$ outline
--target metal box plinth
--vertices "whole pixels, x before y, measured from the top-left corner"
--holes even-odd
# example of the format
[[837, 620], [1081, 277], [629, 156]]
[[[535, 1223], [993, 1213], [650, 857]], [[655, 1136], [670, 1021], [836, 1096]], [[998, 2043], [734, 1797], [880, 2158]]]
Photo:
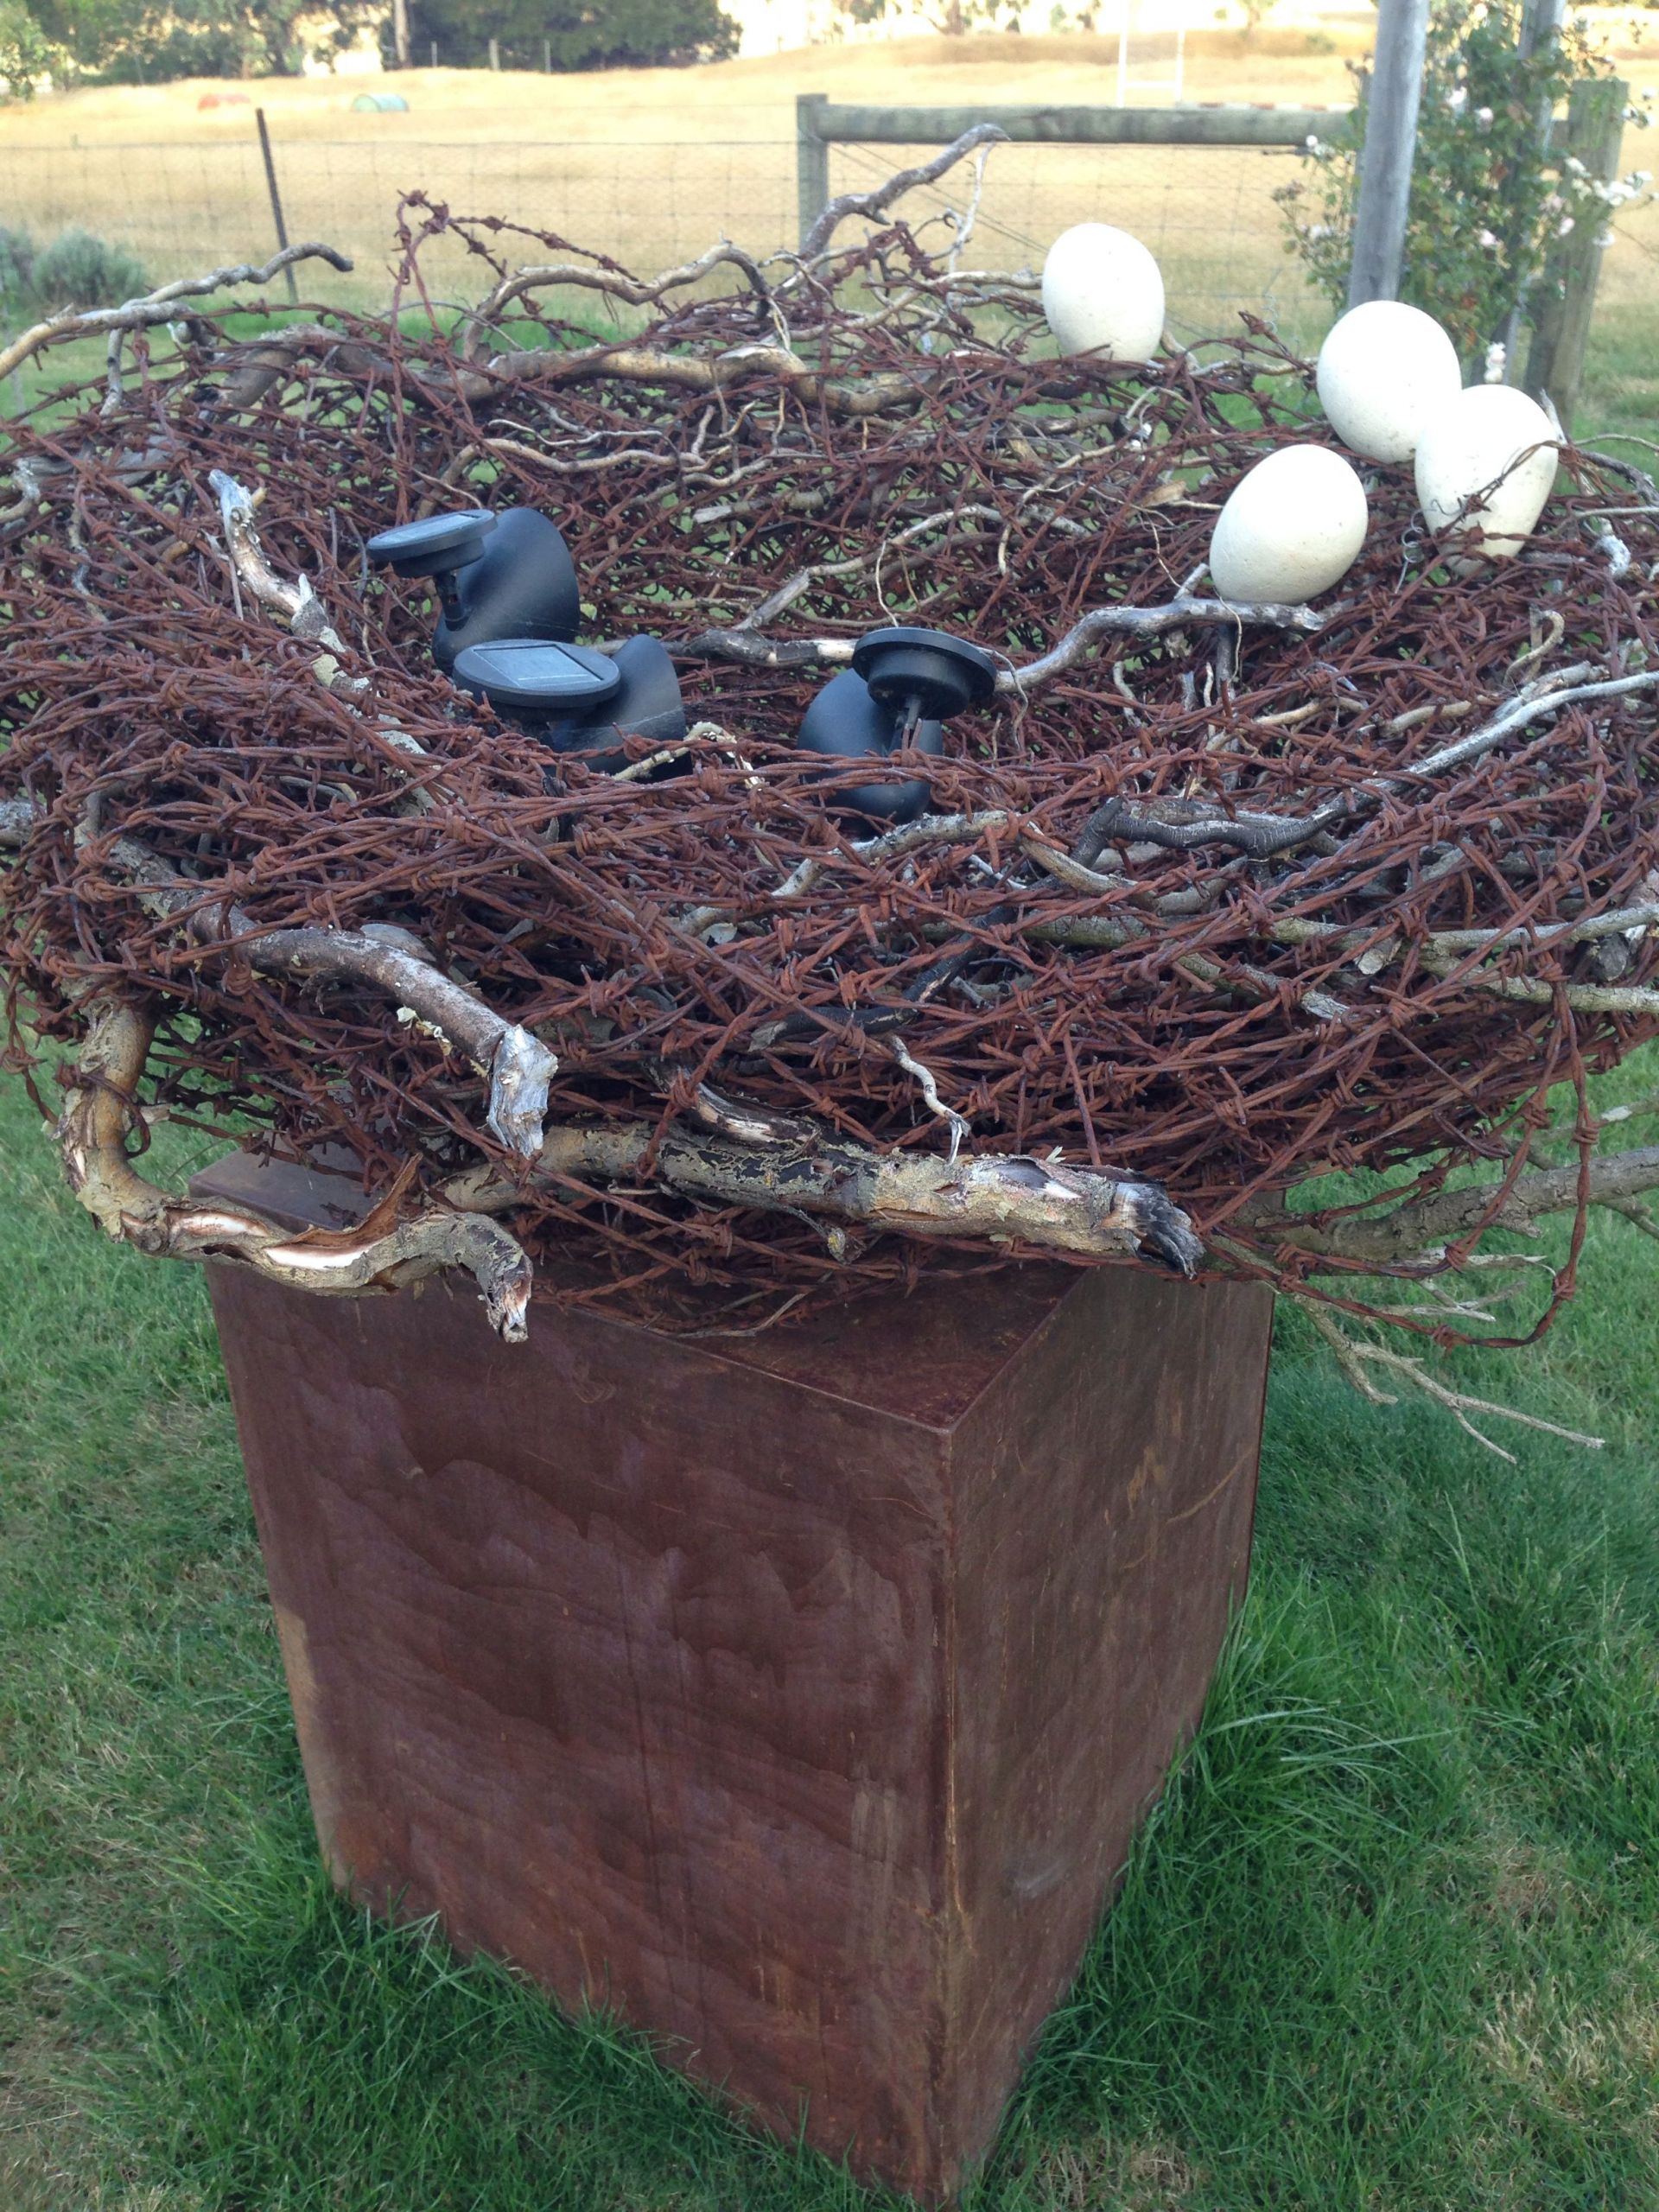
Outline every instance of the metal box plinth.
[[[988, 2145], [1024, 2056], [1076, 1969], [1145, 1811], [1198, 1714], [1249, 1554], [1272, 1303], [1260, 1285], [1185, 1285], [1137, 1269], [1025, 1266], [968, 1282], [931, 1281], [753, 1337], [686, 1338], [537, 1305], [525, 1347], [493, 1338], [469, 1284], [357, 1301], [310, 1298], [216, 1264], [212, 1291], [319, 1836], [337, 1881], [376, 1909], [439, 1916], [454, 1943], [510, 1959], [571, 2006], [592, 1999], [666, 2040], [664, 2053], [777, 2127], [931, 2202], [947, 2199]], [[251, 1200], [296, 1224], [349, 1217], [349, 1185], [234, 1156], [198, 1179], [199, 1192]]]

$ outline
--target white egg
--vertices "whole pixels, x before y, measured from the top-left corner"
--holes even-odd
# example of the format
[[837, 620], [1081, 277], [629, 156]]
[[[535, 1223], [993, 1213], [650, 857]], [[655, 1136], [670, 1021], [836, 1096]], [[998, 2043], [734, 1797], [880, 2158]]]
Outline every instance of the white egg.
[[1363, 486], [1350, 462], [1325, 447], [1301, 444], [1281, 448], [1255, 465], [1230, 495], [1213, 528], [1209, 565], [1217, 592], [1224, 598], [1246, 603], [1306, 601], [1332, 587], [1352, 565], [1364, 541], [1369, 517]]
[[1068, 229], [1053, 242], [1044, 262], [1041, 304], [1063, 354], [1097, 352], [1111, 360], [1140, 362], [1151, 359], [1163, 334], [1165, 289], [1156, 259], [1144, 245], [1125, 232], [1100, 223], [1083, 223]]
[[1554, 485], [1558, 461], [1556, 434], [1539, 404], [1515, 387], [1479, 384], [1467, 389], [1424, 427], [1415, 454], [1415, 480], [1419, 501], [1430, 531], [1439, 533], [1459, 523], [1480, 530], [1480, 550], [1491, 558], [1506, 557], [1516, 553], [1536, 522]]
[[1439, 323], [1421, 309], [1398, 302], [1380, 300], [1363, 303], [1344, 313], [1327, 334], [1317, 359], [1317, 388], [1325, 415], [1342, 440], [1354, 452], [1379, 461], [1398, 461], [1413, 456], [1423, 423], [1455, 399], [1463, 385], [1460, 367], [1452, 341]]

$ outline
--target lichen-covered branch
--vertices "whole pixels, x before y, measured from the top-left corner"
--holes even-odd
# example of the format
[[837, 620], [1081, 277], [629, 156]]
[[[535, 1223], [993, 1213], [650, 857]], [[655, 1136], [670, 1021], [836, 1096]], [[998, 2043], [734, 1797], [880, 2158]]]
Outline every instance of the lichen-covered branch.
[[138, 1174], [127, 1154], [127, 1140], [139, 1112], [137, 1095], [153, 1032], [153, 1022], [132, 1006], [116, 1003], [95, 1010], [54, 1136], [70, 1190], [106, 1234], [149, 1255], [194, 1262], [223, 1261], [245, 1267], [268, 1281], [321, 1294], [353, 1295], [404, 1287], [448, 1269], [461, 1268], [476, 1281], [492, 1328], [508, 1343], [524, 1339], [531, 1281], [531, 1263], [514, 1237], [499, 1224], [480, 1216], [431, 1207], [403, 1222], [382, 1207], [353, 1230], [294, 1231], [246, 1206], [172, 1195]]
[[[1364, 1266], [1407, 1267], [1437, 1255], [1483, 1226], [1531, 1233], [1544, 1216], [1573, 1211], [1579, 1202], [1580, 1175], [1577, 1161], [1524, 1172], [1505, 1195], [1493, 1179], [1445, 1190], [1382, 1212], [1301, 1220], [1294, 1213], [1263, 1211], [1246, 1214], [1249, 1224], [1288, 1251]], [[1639, 1147], [1592, 1159], [1587, 1175], [1588, 1203], [1617, 1210], [1659, 1185], [1659, 1147]]]
[[[1148, 1250], [1188, 1276], [1198, 1268], [1204, 1249], [1190, 1220], [1157, 1184], [1017, 1155], [960, 1155], [952, 1164], [931, 1154], [902, 1152], [882, 1154], [821, 1135], [809, 1143], [752, 1145], [677, 1128], [662, 1136], [654, 1122], [549, 1129], [537, 1165], [541, 1177], [603, 1183], [647, 1176], [664, 1188], [705, 1201], [771, 1211], [824, 1215], [876, 1230], [914, 1237], [976, 1240], [1099, 1258]], [[445, 1186], [454, 1205], [499, 1212], [519, 1202], [520, 1192], [485, 1167]]]

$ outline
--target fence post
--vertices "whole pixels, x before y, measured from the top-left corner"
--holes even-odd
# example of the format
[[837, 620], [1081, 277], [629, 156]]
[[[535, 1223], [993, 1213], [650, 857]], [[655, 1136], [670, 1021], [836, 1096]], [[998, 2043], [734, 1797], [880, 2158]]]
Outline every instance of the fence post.
[[1358, 194], [1347, 299], [1350, 308], [1374, 299], [1396, 299], [1401, 284], [1417, 118], [1425, 59], [1428, 0], [1378, 0], [1378, 23], [1367, 107], [1365, 137], [1360, 156]]
[[[1565, 0], [1525, 0], [1516, 49], [1519, 60], [1523, 64], [1545, 48], [1559, 41]], [[1523, 281], [1518, 287], [1515, 302], [1496, 336], [1504, 349], [1503, 382], [1513, 385], [1519, 381], [1518, 339], [1526, 318], [1527, 296], [1530, 285]], [[1536, 145], [1541, 158], [1548, 153], [1553, 130], [1553, 98], [1547, 92], [1540, 99], [1536, 120]], [[1526, 254], [1524, 205], [1509, 226], [1509, 256], [1511, 267], [1524, 261]]]
[[499, 38], [492, 35], [488, 41], [489, 67], [492, 71], [499, 71]]
[[[282, 251], [287, 251], [289, 242], [264, 110], [260, 107], [256, 109], [256, 120], [278, 247]], [[290, 264], [283, 271], [290, 302], [298, 304], [298, 292], [293, 267]]]
[[829, 104], [824, 93], [808, 93], [797, 96], [797, 166], [798, 238], [802, 245], [829, 200], [829, 146], [817, 130], [818, 113]]
[[[1548, 394], [1569, 435], [1580, 395], [1602, 251], [1603, 220], [1599, 213], [1582, 214], [1567, 237], [1553, 244], [1537, 289], [1524, 387], [1534, 397]], [[1592, 180], [1606, 183], [1618, 174], [1629, 86], [1617, 78], [1581, 79], [1571, 90], [1564, 138], [1555, 141], [1565, 156], [1580, 160]]]

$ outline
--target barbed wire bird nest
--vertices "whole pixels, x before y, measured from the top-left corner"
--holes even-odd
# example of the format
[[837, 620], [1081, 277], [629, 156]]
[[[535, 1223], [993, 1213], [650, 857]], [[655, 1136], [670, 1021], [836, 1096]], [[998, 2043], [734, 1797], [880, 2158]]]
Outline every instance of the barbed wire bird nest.
[[[1034, 1256], [1239, 1271], [1416, 1331], [1517, 1342], [1548, 1323], [1573, 1274], [1547, 1269], [1540, 1313], [1505, 1338], [1489, 1292], [1534, 1262], [1491, 1253], [1484, 1287], [1446, 1284], [1487, 1230], [1636, 1198], [1659, 1174], [1656, 1154], [1605, 1152], [1582, 1103], [1567, 1162], [1539, 1152], [1548, 1090], [1627, 1054], [1659, 1016], [1659, 807], [1654, 747], [1659, 499], [1637, 469], [1568, 446], [1556, 495], [1518, 558], [1472, 564], [1424, 529], [1407, 466], [1366, 468], [1371, 529], [1357, 567], [1315, 607], [1229, 605], [1204, 587], [1215, 511], [1247, 468], [1284, 442], [1333, 442], [1301, 364], [1264, 329], [1137, 367], [1052, 354], [1030, 279], [974, 275], [887, 213], [905, 181], [832, 207], [803, 251], [759, 264], [728, 243], [652, 283], [556, 239], [406, 201], [394, 313], [237, 325], [197, 302], [329, 251], [314, 246], [25, 334], [0, 366], [103, 330], [108, 373], [13, 424], [0, 550], [9, 618], [0, 774], [0, 916], [14, 1062], [63, 1077], [56, 1127], [72, 1181], [104, 1226], [153, 1251], [235, 1258], [318, 1288], [361, 1289], [470, 1266], [500, 1330], [520, 1333], [535, 1273], [549, 1291], [684, 1324], [745, 1326], [930, 1266], [969, 1269]], [[466, 505], [541, 507], [570, 544], [590, 642], [651, 632], [672, 648], [692, 725], [679, 742], [556, 758], [434, 666], [429, 585], [373, 568], [365, 541], [392, 524]], [[804, 709], [865, 632], [907, 622], [957, 632], [995, 657], [995, 696], [947, 732], [917, 819], [861, 824], [830, 767], [796, 742]], [[158, 1114], [249, 1131], [283, 1157], [352, 1163], [377, 1204], [361, 1229], [309, 1240], [145, 1180], [138, 1155]], [[467, 248], [486, 297], [467, 312], [428, 296], [421, 272], [435, 241]], [[922, 175], [983, 149], [976, 132]]]

